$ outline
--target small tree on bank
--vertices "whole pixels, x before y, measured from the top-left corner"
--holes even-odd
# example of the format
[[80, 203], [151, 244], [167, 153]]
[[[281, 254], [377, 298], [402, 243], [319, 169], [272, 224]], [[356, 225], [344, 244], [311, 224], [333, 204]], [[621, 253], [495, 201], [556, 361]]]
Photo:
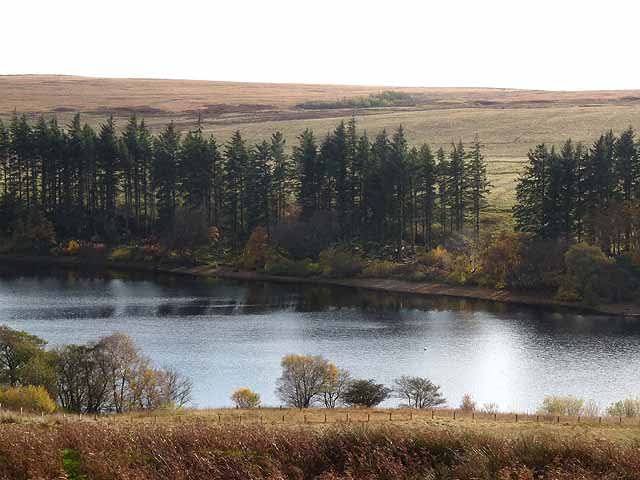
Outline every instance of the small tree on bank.
[[386, 387], [382, 384], [376, 384], [373, 379], [363, 380], [355, 380], [349, 383], [345, 391], [342, 396], [343, 401], [349, 406], [370, 408], [378, 405], [390, 397], [392, 390]]
[[282, 374], [278, 380], [276, 392], [279, 398], [286, 404], [298, 408], [308, 408], [317, 398], [323, 394], [326, 386], [329, 382], [333, 365], [321, 356], [291, 355], [287, 355], [281, 360]]
[[231, 394], [231, 399], [234, 403], [237, 408], [244, 409], [249, 409], [258, 407], [260, 404], [260, 395], [248, 388], [244, 387], [238, 389]]
[[422, 409], [440, 406], [445, 404], [446, 400], [440, 392], [440, 386], [433, 384], [430, 380], [420, 377], [402, 376], [395, 380], [395, 392], [399, 399], [406, 399], [408, 407]]

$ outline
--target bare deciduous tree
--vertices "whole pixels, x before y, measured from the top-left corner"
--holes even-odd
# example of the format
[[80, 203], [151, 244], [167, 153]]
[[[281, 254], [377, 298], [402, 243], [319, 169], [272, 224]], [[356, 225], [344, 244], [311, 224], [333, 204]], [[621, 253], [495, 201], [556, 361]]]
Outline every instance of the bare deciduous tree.
[[282, 374], [278, 380], [276, 393], [285, 404], [300, 408], [307, 408], [322, 394], [330, 376], [331, 364], [321, 356], [287, 355], [281, 360]]
[[440, 392], [440, 387], [434, 384], [430, 380], [421, 377], [401, 376], [395, 380], [395, 390], [397, 397], [408, 401], [407, 405], [412, 408], [430, 408], [440, 406], [447, 403]]

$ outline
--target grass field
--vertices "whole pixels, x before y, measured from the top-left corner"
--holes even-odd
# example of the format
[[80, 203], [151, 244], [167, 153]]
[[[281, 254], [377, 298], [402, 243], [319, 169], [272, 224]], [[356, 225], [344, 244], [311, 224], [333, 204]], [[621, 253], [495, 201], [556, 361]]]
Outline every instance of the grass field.
[[460, 479], [555, 479], [640, 479], [640, 427], [637, 422], [608, 419], [600, 424], [597, 419], [539, 418], [532, 416], [519, 417], [517, 423], [513, 415], [458, 414], [454, 420], [452, 411], [424, 412], [395, 410], [313, 410], [265, 409], [246, 411], [223, 409], [168, 413], [154, 413], [103, 417], [54, 415], [42, 417], [0, 416], [0, 478], [171, 479], [214, 478], [237, 479]]
[[[520, 171], [528, 150], [537, 143], [559, 144], [567, 138], [587, 142], [606, 129], [621, 130], [631, 125], [640, 126], [640, 91], [556, 92], [502, 89], [462, 88], [405, 88], [397, 87], [237, 83], [176, 80], [106, 79], [60, 76], [0, 76], [0, 118], [8, 118], [14, 109], [34, 117], [40, 114], [56, 115], [61, 123], [67, 123], [75, 112], [81, 112], [85, 121], [96, 126], [112, 113], [120, 126], [133, 111], [143, 116], [152, 130], [157, 131], [172, 119], [181, 131], [192, 128], [200, 117], [204, 130], [223, 142], [238, 128], [251, 143], [267, 138], [276, 130], [282, 131], [291, 146], [304, 128], [312, 128], [320, 138], [340, 120], [356, 116], [360, 126], [372, 134], [384, 128], [391, 131], [402, 124], [411, 143], [428, 142], [435, 148], [448, 146], [454, 141], [470, 142], [477, 133], [486, 147], [490, 178], [494, 186], [490, 201], [494, 207], [507, 208], [513, 203], [514, 181]], [[359, 97], [379, 93], [386, 90], [402, 91], [417, 96], [420, 100], [416, 106], [355, 109], [326, 109], [304, 110], [295, 105], [307, 101], [332, 101], [346, 97]]]
[[0, 424], [12, 423], [49, 425], [85, 422], [115, 426], [136, 425], [142, 426], [161, 425], [171, 426], [204, 424], [208, 425], [241, 426], [261, 425], [266, 427], [323, 429], [338, 426], [365, 426], [373, 428], [388, 426], [401, 426], [408, 429], [419, 429], [425, 426], [438, 428], [490, 433], [502, 436], [515, 436], [526, 433], [551, 433], [560, 438], [571, 438], [577, 435], [623, 442], [640, 443], [640, 419], [632, 417], [577, 417], [529, 414], [469, 412], [447, 409], [424, 410], [408, 409], [350, 409], [346, 408], [320, 409], [265, 408], [246, 410], [224, 408], [220, 409], [188, 409], [176, 411], [158, 411], [103, 415], [79, 415], [58, 413], [44, 416], [22, 415], [12, 412], [0, 413]]

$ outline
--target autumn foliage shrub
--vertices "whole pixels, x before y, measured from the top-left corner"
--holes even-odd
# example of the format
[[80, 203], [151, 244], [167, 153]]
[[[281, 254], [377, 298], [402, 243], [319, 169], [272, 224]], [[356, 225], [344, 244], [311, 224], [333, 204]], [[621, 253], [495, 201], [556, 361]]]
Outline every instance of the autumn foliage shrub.
[[30, 386], [11, 387], [4, 389], [0, 389], [0, 405], [5, 409], [16, 411], [21, 411], [35, 413], [52, 413], [56, 408], [56, 404], [50, 396], [44, 387], [40, 386]]

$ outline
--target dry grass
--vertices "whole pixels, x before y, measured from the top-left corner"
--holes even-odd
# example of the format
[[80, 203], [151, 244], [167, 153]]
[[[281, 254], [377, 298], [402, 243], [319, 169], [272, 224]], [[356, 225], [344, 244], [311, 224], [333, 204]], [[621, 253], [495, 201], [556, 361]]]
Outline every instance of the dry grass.
[[266, 427], [323, 429], [338, 426], [364, 426], [371, 427], [400, 426], [406, 429], [419, 429], [426, 426], [463, 431], [471, 431], [509, 437], [532, 433], [546, 433], [565, 438], [572, 438], [578, 435], [594, 439], [598, 438], [624, 442], [640, 442], [640, 419], [621, 417], [576, 417], [528, 414], [467, 412], [447, 409], [426, 410], [404, 409], [319, 409], [262, 408], [249, 410], [227, 409], [189, 409], [174, 411], [137, 412], [125, 414], [101, 415], [75, 415], [58, 413], [50, 415], [21, 415], [6, 411], [0, 415], [0, 424], [53, 425], [80, 423], [92, 423], [114, 426], [152, 426], [156, 425], [177, 426], [202, 425], [243, 426], [261, 426]]
[[[431, 479], [640, 479], [640, 455], [637, 427], [599, 427], [522, 423], [495, 422], [495, 426], [483, 421], [430, 419], [422, 418], [394, 423], [346, 423], [316, 426], [300, 423], [268, 425], [253, 423], [216, 422], [214, 412], [201, 412], [200, 420], [180, 423], [168, 423], [169, 415], [157, 424], [134, 422], [125, 417], [114, 423], [68, 420], [60, 423], [22, 422], [0, 425], [0, 479], [45, 478], [138, 479], [176, 479], [199, 478], [253, 479]], [[610, 432], [626, 432], [621, 436], [613, 436]]]
[[[76, 111], [81, 111], [86, 122], [97, 126], [111, 112], [121, 126], [134, 110], [142, 115], [152, 130], [157, 131], [172, 119], [181, 131], [192, 127], [200, 114], [204, 129], [223, 142], [238, 128], [251, 143], [266, 139], [277, 129], [283, 132], [290, 147], [304, 128], [312, 128], [320, 138], [339, 121], [355, 115], [361, 127], [373, 134], [382, 129], [392, 130], [402, 124], [411, 143], [429, 142], [433, 147], [448, 147], [452, 141], [470, 142], [477, 133], [485, 145], [489, 164], [489, 175], [494, 187], [490, 200], [494, 207], [507, 208], [513, 203], [514, 181], [521, 169], [528, 150], [537, 143], [559, 144], [567, 138], [588, 142], [605, 129], [621, 130], [631, 125], [640, 125], [640, 91], [564, 92], [469, 88], [396, 88], [368, 86], [307, 85], [135, 79], [103, 79], [61, 76], [0, 76], [0, 118], [7, 118], [14, 109], [35, 116], [40, 114], [57, 115], [62, 124], [68, 122]], [[313, 100], [331, 100], [379, 93], [385, 90], [395, 90], [421, 95], [425, 102], [415, 107], [395, 107], [355, 110], [321, 110], [305, 111], [295, 108], [296, 103]]]

